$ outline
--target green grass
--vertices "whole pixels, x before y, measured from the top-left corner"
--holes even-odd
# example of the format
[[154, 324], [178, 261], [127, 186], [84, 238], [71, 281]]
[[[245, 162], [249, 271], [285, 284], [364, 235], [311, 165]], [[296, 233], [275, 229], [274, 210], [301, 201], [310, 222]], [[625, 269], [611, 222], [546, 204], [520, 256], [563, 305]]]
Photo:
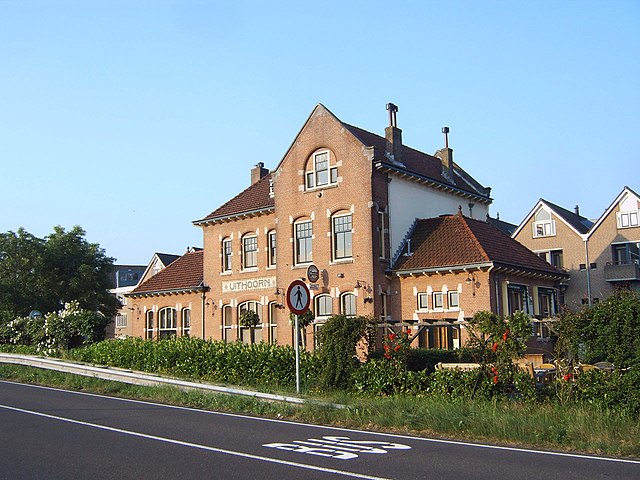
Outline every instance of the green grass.
[[344, 410], [308, 404], [300, 405], [262, 401], [250, 397], [205, 393], [197, 391], [185, 392], [172, 387], [144, 387], [16, 365], [0, 365], [0, 378], [19, 382], [52, 386], [61, 388], [212, 410], [242, 413], [307, 422], [397, 433], [523, 446], [535, 448], [571, 451], [614, 456], [640, 457], [640, 422], [627, 412], [602, 409], [587, 405], [547, 403], [533, 404], [503, 401], [459, 401], [428, 397], [406, 397], [354, 398], [342, 393], [322, 396], [322, 400], [346, 405]]

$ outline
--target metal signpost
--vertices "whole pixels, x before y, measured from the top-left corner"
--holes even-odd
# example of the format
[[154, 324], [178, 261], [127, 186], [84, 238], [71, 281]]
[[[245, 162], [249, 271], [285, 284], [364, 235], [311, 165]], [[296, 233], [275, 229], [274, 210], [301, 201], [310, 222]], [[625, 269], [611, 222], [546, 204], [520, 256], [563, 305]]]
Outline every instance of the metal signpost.
[[295, 323], [294, 327], [295, 331], [295, 345], [296, 391], [299, 395], [300, 392], [300, 352], [299, 325], [298, 316], [304, 314], [309, 309], [310, 301], [310, 294], [309, 290], [304, 282], [300, 280], [294, 280], [289, 286], [287, 290], [286, 297], [287, 304], [292, 313], [295, 315]]

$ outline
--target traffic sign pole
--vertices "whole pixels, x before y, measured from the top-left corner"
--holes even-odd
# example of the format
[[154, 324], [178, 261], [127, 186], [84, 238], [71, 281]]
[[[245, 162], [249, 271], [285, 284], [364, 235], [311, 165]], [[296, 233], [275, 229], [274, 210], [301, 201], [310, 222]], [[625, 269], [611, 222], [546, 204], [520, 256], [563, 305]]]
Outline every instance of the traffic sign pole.
[[295, 354], [296, 386], [296, 393], [300, 394], [300, 343], [299, 320], [299, 316], [307, 312], [309, 308], [310, 300], [310, 293], [306, 284], [300, 280], [294, 280], [289, 286], [286, 295], [286, 299], [288, 307], [295, 316], [294, 326], [295, 332]]
[[295, 363], [296, 385], [296, 393], [300, 395], [300, 341], [299, 322], [299, 318], [297, 314], [295, 316]]

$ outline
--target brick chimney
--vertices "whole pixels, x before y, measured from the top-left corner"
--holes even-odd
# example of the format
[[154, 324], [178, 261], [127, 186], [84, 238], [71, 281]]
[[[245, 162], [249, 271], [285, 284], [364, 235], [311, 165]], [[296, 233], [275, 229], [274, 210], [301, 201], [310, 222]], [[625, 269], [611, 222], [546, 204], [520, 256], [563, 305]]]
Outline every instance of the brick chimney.
[[449, 146], [448, 137], [449, 131], [449, 127], [443, 127], [442, 132], [445, 137], [445, 148], [439, 150], [435, 152], [435, 156], [441, 161], [442, 165], [442, 175], [448, 180], [453, 182], [453, 150]]
[[267, 175], [269, 174], [269, 170], [265, 168], [264, 167], [264, 163], [262, 162], [258, 162], [251, 170], [251, 185], [252, 185], [256, 183], [261, 179]]
[[398, 107], [392, 103], [388, 103], [386, 107], [389, 112], [389, 126], [385, 128], [385, 137], [386, 141], [385, 152], [386, 157], [395, 163], [402, 163], [402, 133], [401, 129], [397, 128], [397, 115]]

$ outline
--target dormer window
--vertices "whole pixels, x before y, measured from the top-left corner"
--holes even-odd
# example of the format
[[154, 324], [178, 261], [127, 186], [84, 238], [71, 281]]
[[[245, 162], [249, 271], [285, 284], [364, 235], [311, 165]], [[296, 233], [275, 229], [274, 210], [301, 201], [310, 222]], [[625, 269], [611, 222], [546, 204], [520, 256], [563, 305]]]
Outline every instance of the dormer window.
[[533, 223], [533, 236], [534, 238], [550, 236], [555, 236], [556, 232], [555, 220], [552, 219], [550, 213], [542, 207], [535, 216], [535, 220]]
[[331, 166], [331, 159], [329, 151], [324, 150], [314, 153], [311, 160], [308, 163], [305, 175], [306, 181], [306, 188], [309, 189], [335, 184], [338, 182], [337, 166]]

